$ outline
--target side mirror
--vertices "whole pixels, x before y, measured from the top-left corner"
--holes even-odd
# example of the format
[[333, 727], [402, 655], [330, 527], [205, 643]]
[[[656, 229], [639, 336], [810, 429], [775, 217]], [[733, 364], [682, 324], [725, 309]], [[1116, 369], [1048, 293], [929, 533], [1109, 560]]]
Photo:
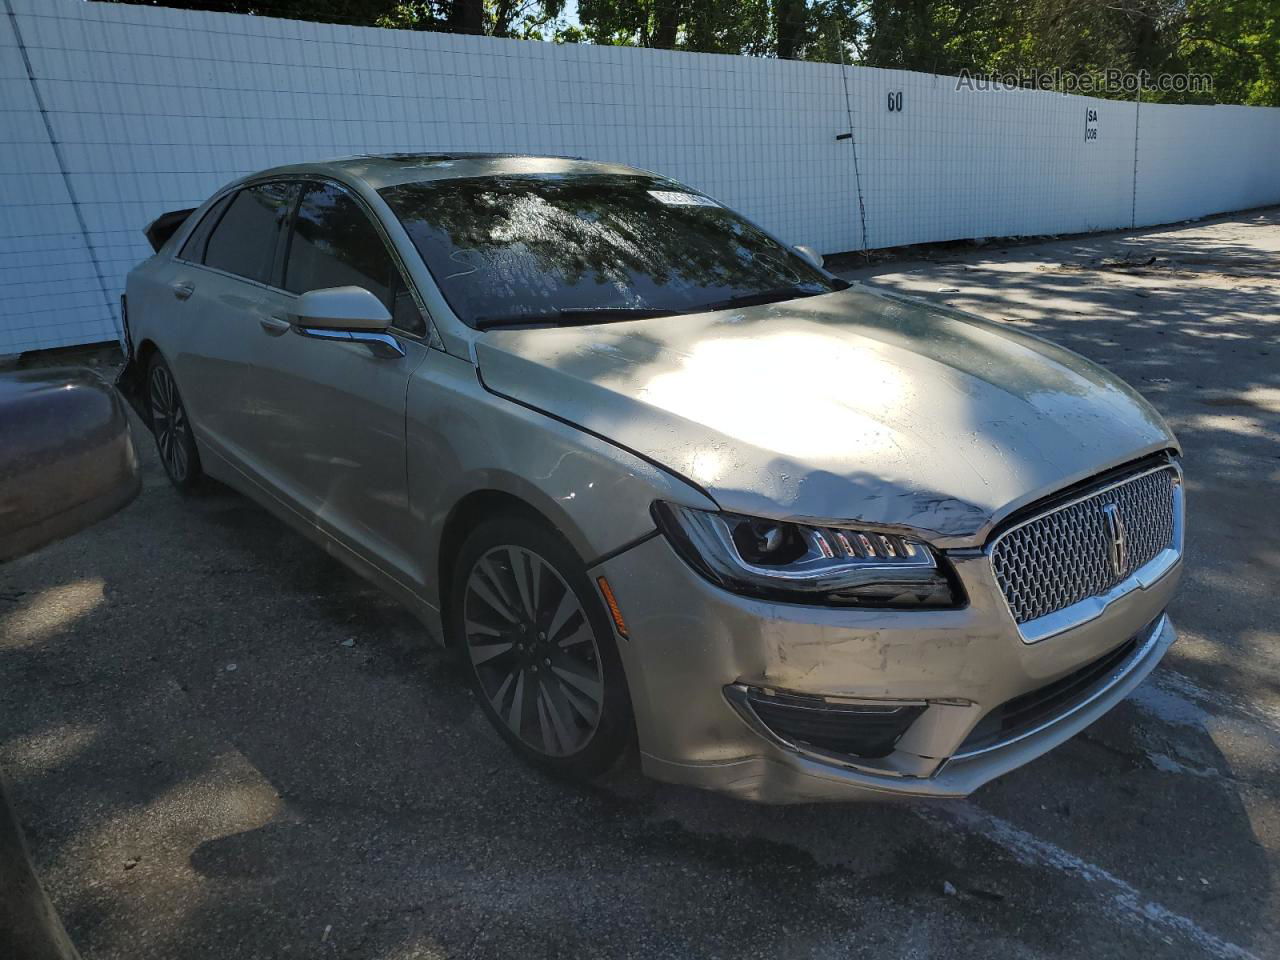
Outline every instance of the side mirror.
[[804, 245], [795, 245], [793, 248], [799, 255], [818, 269], [822, 269], [824, 265], [824, 257], [811, 247]]
[[389, 327], [392, 317], [383, 303], [369, 290], [355, 285], [318, 289], [302, 294], [290, 319], [299, 327], [326, 330], [381, 332]]

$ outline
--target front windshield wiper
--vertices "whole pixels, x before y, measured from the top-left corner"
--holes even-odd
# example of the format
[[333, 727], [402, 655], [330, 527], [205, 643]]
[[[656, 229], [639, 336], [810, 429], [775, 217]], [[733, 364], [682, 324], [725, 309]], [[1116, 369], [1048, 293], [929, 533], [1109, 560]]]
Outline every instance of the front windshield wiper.
[[707, 312], [753, 306], [806, 297], [815, 296], [833, 291], [829, 290], [814, 290], [811, 285], [802, 285], [798, 284], [785, 287], [745, 294], [710, 303], [689, 312]]
[[[618, 321], [700, 313], [758, 305], [830, 293], [833, 289], [814, 289], [811, 284], [795, 284], [790, 286], [744, 294], [700, 306], [675, 309], [632, 306], [608, 306], [564, 309], [546, 313], [485, 316], [474, 318], [471, 323], [476, 329], [483, 330], [502, 327], [552, 327], [595, 324]], [[834, 290], [843, 289], [849, 285], [841, 281], [833, 281]]]
[[575, 308], [540, 314], [517, 314], [498, 316], [484, 316], [473, 319], [473, 325], [480, 330], [487, 330], [492, 328], [518, 326], [524, 327], [585, 325], [625, 320], [671, 316], [678, 312], [670, 309], [622, 306], [615, 307]]

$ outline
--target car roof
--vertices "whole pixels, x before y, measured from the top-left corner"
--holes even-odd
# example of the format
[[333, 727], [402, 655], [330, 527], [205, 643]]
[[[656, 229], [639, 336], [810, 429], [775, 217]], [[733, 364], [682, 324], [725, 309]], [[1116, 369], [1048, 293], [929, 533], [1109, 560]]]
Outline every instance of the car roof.
[[358, 178], [375, 190], [399, 184], [432, 180], [516, 174], [568, 174], [651, 175], [646, 171], [628, 166], [560, 156], [489, 153], [444, 152], [440, 153], [397, 153], [378, 155], [360, 155], [317, 162], [286, 165], [259, 172], [255, 177], [306, 174], [330, 175], [340, 179]]

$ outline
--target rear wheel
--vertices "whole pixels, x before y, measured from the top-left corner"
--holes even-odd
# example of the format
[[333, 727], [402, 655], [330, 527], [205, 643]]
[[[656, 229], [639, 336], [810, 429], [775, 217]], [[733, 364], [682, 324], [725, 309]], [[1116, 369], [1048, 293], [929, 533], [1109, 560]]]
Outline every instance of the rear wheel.
[[190, 428], [189, 420], [174, 378], [163, 358], [157, 353], [152, 357], [147, 376], [147, 396], [153, 431], [161, 461], [172, 484], [181, 492], [190, 492], [202, 478], [201, 464]]
[[515, 514], [494, 518], [477, 527], [462, 545], [454, 568], [451, 633], [482, 709], [506, 741], [524, 758], [555, 773], [589, 779], [608, 771], [626, 754], [633, 728], [629, 698], [612, 626], [576, 552], [548, 527]]

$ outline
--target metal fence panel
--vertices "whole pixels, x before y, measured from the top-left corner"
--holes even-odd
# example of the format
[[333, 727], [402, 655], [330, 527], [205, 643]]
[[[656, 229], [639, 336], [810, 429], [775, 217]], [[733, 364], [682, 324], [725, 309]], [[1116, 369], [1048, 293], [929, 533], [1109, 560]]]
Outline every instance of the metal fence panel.
[[957, 90], [956, 79], [902, 71], [617, 47], [580, 46], [335, 25], [75, 0], [0, 0], [0, 354], [112, 338], [119, 329], [116, 304], [128, 269], [150, 252], [140, 231], [159, 212], [195, 204], [230, 179], [275, 164], [373, 151], [482, 150], [566, 154], [633, 164], [684, 180], [754, 218], [788, 241], [808, 243], [825, 253], [970, 237], [1076, 232], [1162, 222], [1280, 201], [1280, 109], [1143, 105], [1042, 92]]

